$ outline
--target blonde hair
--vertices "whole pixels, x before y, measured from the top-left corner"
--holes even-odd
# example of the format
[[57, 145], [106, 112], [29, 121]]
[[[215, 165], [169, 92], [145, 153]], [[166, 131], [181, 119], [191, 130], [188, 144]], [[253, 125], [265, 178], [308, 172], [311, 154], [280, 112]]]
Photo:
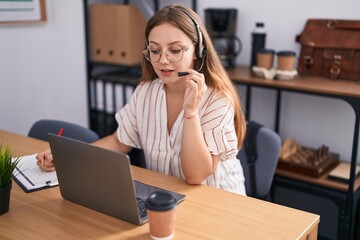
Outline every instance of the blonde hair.
[[[154, 14], [149, 20], [146, 27], [145, 34], [146, 43], [148, 42], [148, 38], [151, 31], [154, 27], [167, 23], [171, 24], [183, 31], [192, 41], [198, 44], [198, 33], [193, 21], [187, 14], [191, 16], [199, 25], [203, 38], [203, 43], [205, 50], [205, 59], [196, 58], [194, 65], [194, 69], [199, 69], [203, 61], [203, 66], [200, 72], [204, 74], [205, 82], [208, 86], [221, 93], [228, 98], [233, 105], [235, 113], [234, 117], [235, 129], [238, 140], [238, 150], [242, 145], [246, 130], [246, 124], [239, 97], [237, 91], [224, 68], [219, 58], [208, 34], [198, 15], [191, 9], [181, 5], [174, 4], [172, 5], [166, 6]], [[151, 81], [158, 78], [150, 62], [143, 57], [142, 68], [142, 81]]]

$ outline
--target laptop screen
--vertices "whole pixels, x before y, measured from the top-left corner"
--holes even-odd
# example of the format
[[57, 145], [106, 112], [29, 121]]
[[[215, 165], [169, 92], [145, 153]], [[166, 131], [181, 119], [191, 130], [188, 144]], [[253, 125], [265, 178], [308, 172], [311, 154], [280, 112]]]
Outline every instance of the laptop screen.
[[[59, 182], [60, 191], [63, 198], [70, 201], [92, 209], [135, 224], [143, 224], [148, 219], [140, 219], [140, 215], [138, 211], [137, 198], [145, 200], [150, 193], [159, 189], [159, 188], [142, 183], [133, 180], [130, 162], [128, 155], [111, 151], [72, 139], [51, 134], [49, 134], [49, 141]], [[185, 197], [185, 195], [169, 191], [180, 203]]]

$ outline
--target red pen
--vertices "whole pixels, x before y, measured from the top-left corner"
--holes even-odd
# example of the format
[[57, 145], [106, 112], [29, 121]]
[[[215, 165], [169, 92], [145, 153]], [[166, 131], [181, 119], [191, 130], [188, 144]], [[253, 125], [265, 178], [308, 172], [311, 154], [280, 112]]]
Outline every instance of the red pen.
[[62, 136], [63, 130], [65, 129], [61, 128], [60, 129], [57, 135], [60, 136]]

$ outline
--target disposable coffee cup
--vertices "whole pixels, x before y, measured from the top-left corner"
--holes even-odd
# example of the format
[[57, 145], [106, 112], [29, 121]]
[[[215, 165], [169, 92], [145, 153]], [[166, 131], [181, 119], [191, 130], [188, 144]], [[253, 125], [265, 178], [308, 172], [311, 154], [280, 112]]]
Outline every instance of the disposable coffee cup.
[[165, 191], [156, 191], [151, 193], [147, 199], [145, 205], [147, 209], [147, 213], [149, 222], [149, 227], [150, 235], [153, 240], [168, 240], [173, 239], [175, 230], [176, 208], [177, 202], [175, 198], [169, 193]]
[[278, 62], [277, 65], [277, 69], [283, 71], [293, 71], [295, 68], [295, 59], [296, 55], [295, 52], [291, 51], [279, 51], [277, 54], [277, 58]]
[[271, 49], [259, 49], [257, 52], [257, 65], [258, 67], [268, 69], [268, 70], [272, 68], [273, 66], [274, 57], [275, 51]]

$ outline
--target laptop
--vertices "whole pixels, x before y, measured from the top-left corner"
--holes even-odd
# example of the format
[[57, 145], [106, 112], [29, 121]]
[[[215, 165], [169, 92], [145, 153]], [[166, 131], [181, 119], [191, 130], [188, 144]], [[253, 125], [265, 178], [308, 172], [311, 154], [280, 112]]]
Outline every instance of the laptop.
[[[63, 198], [67, 200], [120, 219], [135, 224], [140, 225], [147, 222], [146, 209], [144, 205], [144, 201], [153, 191], [164, 190], [158, 187], [152, 186], [133, 180], [130, 162], [128, 155], [114, 152], [82, 142], [65, 137], [49, 134], [49, 140], [58, 179], [60, 191]], [[185, 199], [185, 195], [166, 190], [174, 196], [178, 203]]]

